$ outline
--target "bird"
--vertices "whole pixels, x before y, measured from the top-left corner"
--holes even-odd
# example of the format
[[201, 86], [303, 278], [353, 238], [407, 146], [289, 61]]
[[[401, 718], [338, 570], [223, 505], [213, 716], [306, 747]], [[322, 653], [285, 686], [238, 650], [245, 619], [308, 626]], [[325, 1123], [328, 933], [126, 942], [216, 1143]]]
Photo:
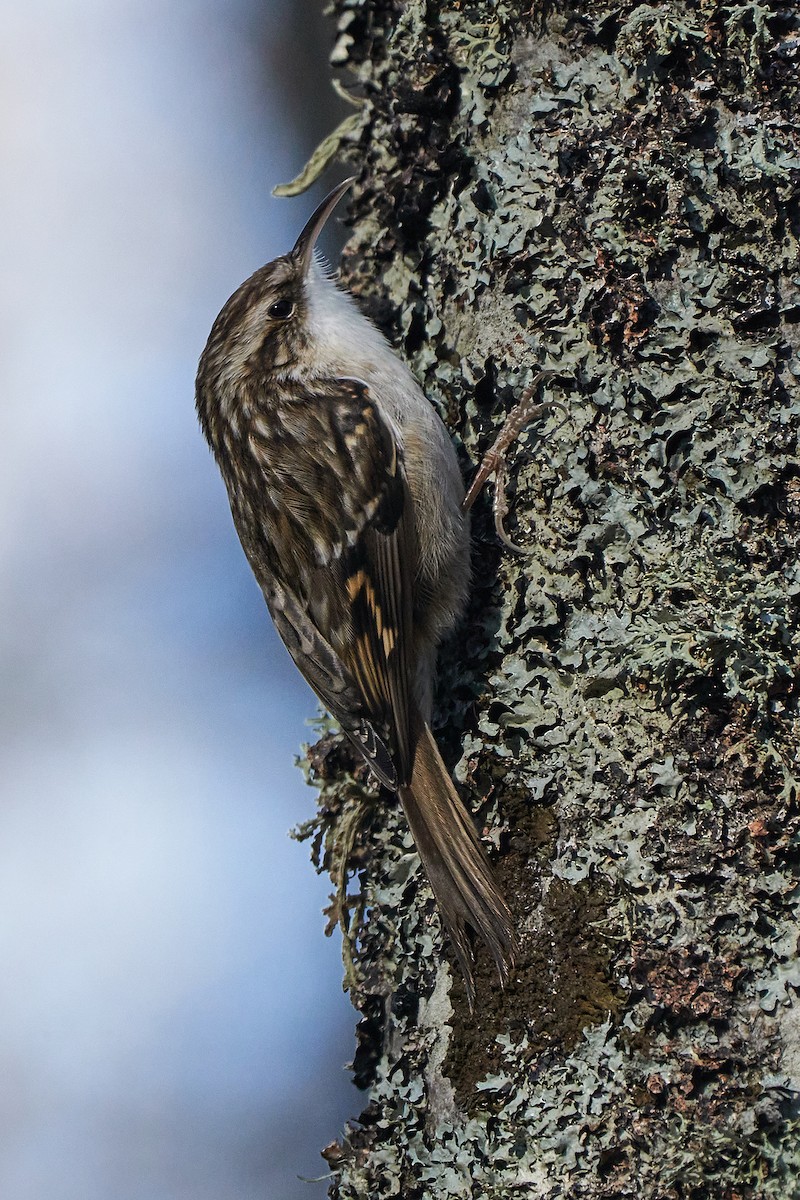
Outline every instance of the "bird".
[[321, 201], [290, 250], [257, 270], [230, 297], [215, 320], [200, 359], [196, 382], [196, 412], [227, 489], [235, 528], [280, 637], [299, 670], [384, 789], [398, 796], [462, 974], [470, 1010], [476, 1001], [471, 931], [488, 946], [503, 985], [508, 981], [518, 947], [514, 921], [472, 820], [444, 763], [430, 727], [438, 645], [462, 618], [470, 588], [470, 530], [460, 466], [448, 431], [402, 358], [328, 271], [315, 248], [319, 233], [354, 180], [346, 179]]

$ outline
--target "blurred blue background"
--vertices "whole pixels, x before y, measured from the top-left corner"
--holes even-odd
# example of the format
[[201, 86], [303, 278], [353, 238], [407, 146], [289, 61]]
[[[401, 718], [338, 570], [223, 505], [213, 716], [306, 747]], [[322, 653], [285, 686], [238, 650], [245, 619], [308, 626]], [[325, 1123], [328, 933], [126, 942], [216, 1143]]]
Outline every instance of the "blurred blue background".
[[278, 642], [233, 531], [222, 485], [194, 421], [192, 377], [211, 322], [227, 296], [258, 265], [288, 248], [325, 187], [294, 201], [271, 199], [270, 187], [294, 175], [316, 143], [343, 115], [330, 87], [320, 0], [168, 0], [4, 0], [0, 6], [0, 137], [2, 144], [0, 585], [0, 1196], [14, 1200], [285, 1200], [324, 1196], [326, 1184], [297, 1181], [325, 1172], [319, 1150], [362, 1105], [342, 1066], [352, 1053], [353, 1012], [342, 993], [339, 939], [324, 939], [321, 911], [329, 890], [286, 831], [313, 812], [314, 797], [292, 762], [317, 706]]

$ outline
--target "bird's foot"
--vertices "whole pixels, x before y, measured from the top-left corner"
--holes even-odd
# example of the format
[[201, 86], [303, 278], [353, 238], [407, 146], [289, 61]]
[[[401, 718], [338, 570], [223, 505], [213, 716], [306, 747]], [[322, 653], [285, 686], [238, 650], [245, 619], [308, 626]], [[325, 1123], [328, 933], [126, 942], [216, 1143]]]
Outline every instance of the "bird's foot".
[[530, 384], [525, 388], [519, 401], [511, 411], [494, 443], [484, 456], [462, 504], [463, 511], [468, 512], [489, 477], [494, 475], [495, 483], [493, 502], [493, 514], [497, 536], [512, 551], [522, 554], [529, 553], [511, 540], [504, 527], [504, 520], [509, 511], [505, 490], [507, 475], [507, 452], [513, 443], [527, 426], [553, 410], [564, 412], [564, 418], [554, 432], [562, 427], [569, 415], [565, 407], [557, 401], [533, 402], [541, 381], [558, 373], [545, 370], [538, 372]]

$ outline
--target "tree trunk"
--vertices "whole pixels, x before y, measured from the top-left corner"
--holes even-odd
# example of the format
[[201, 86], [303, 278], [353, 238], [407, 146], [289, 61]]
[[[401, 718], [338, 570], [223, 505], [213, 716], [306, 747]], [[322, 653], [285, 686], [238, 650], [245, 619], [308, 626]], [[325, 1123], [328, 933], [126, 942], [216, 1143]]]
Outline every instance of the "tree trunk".
[[788, 1198], [800, 1196], [797, 904], [800, 853], [797, 778], [798, 411], [798, 36], [797, 13], [757, 3], [529, 5], [481, 0], [334, 0], [340, 33], [333, 59], [364, 108], [346, 132], [360, 175], [343, 277], [411, 364], [460, 446], [468, 473], [537, 369], [553, 370], [540, 391], [569, 410], [560, 433], [524, 440], [511, 451], [508, 531], [529, 553], [512, 555], [495, 538], [488, 495], [478, 503], [474, 526], [474, 597], [465, 627], [441, 655], [438, 740], [490, 842], [499, 877], [519, 922], [523, 946], [511, 986], [501, 992], [488, 959], [477, 947], [478, 1003], [471, 1016], [402, 815], [372, 788], [333, 735], [310, 751], [311, 777], [322, 789], [316, 853], [339, 881], [344, 855], [359, 884], [339, 905], [350, 920], [348, 984], [361, 1015], [354, 1074], [372, 1093], [359, 1125], [326, 1151], [336, 1199], [501, 1197]]

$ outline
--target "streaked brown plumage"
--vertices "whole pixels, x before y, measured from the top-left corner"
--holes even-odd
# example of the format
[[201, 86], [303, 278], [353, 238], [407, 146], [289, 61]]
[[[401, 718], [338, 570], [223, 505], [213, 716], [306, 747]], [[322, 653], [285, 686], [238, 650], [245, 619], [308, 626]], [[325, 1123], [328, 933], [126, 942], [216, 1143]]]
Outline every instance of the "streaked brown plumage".
[[470, 1005], [474, 998], [469, 926], [486, 942], [505, 982], [516, 947], [514, 926], [474, 827], [443, 764], [429, 726], [437, 645], [462, 614], [469, 581], [469, 526], [462, 508], [463, 484], [448, 433], [409, 372], [375, 328], [314, 261], [314, 244], [321, 228], [348, 186], [349, 180], [326, 198], [310, 219], [291, 252], [259, 270], [235, 292], [216, 319], [200, 362], [197, 380], [197, 412], [226, 484], [236, 529], [279, 632], [301, 672], [385, 787], [399, 795], [464, 976]]

